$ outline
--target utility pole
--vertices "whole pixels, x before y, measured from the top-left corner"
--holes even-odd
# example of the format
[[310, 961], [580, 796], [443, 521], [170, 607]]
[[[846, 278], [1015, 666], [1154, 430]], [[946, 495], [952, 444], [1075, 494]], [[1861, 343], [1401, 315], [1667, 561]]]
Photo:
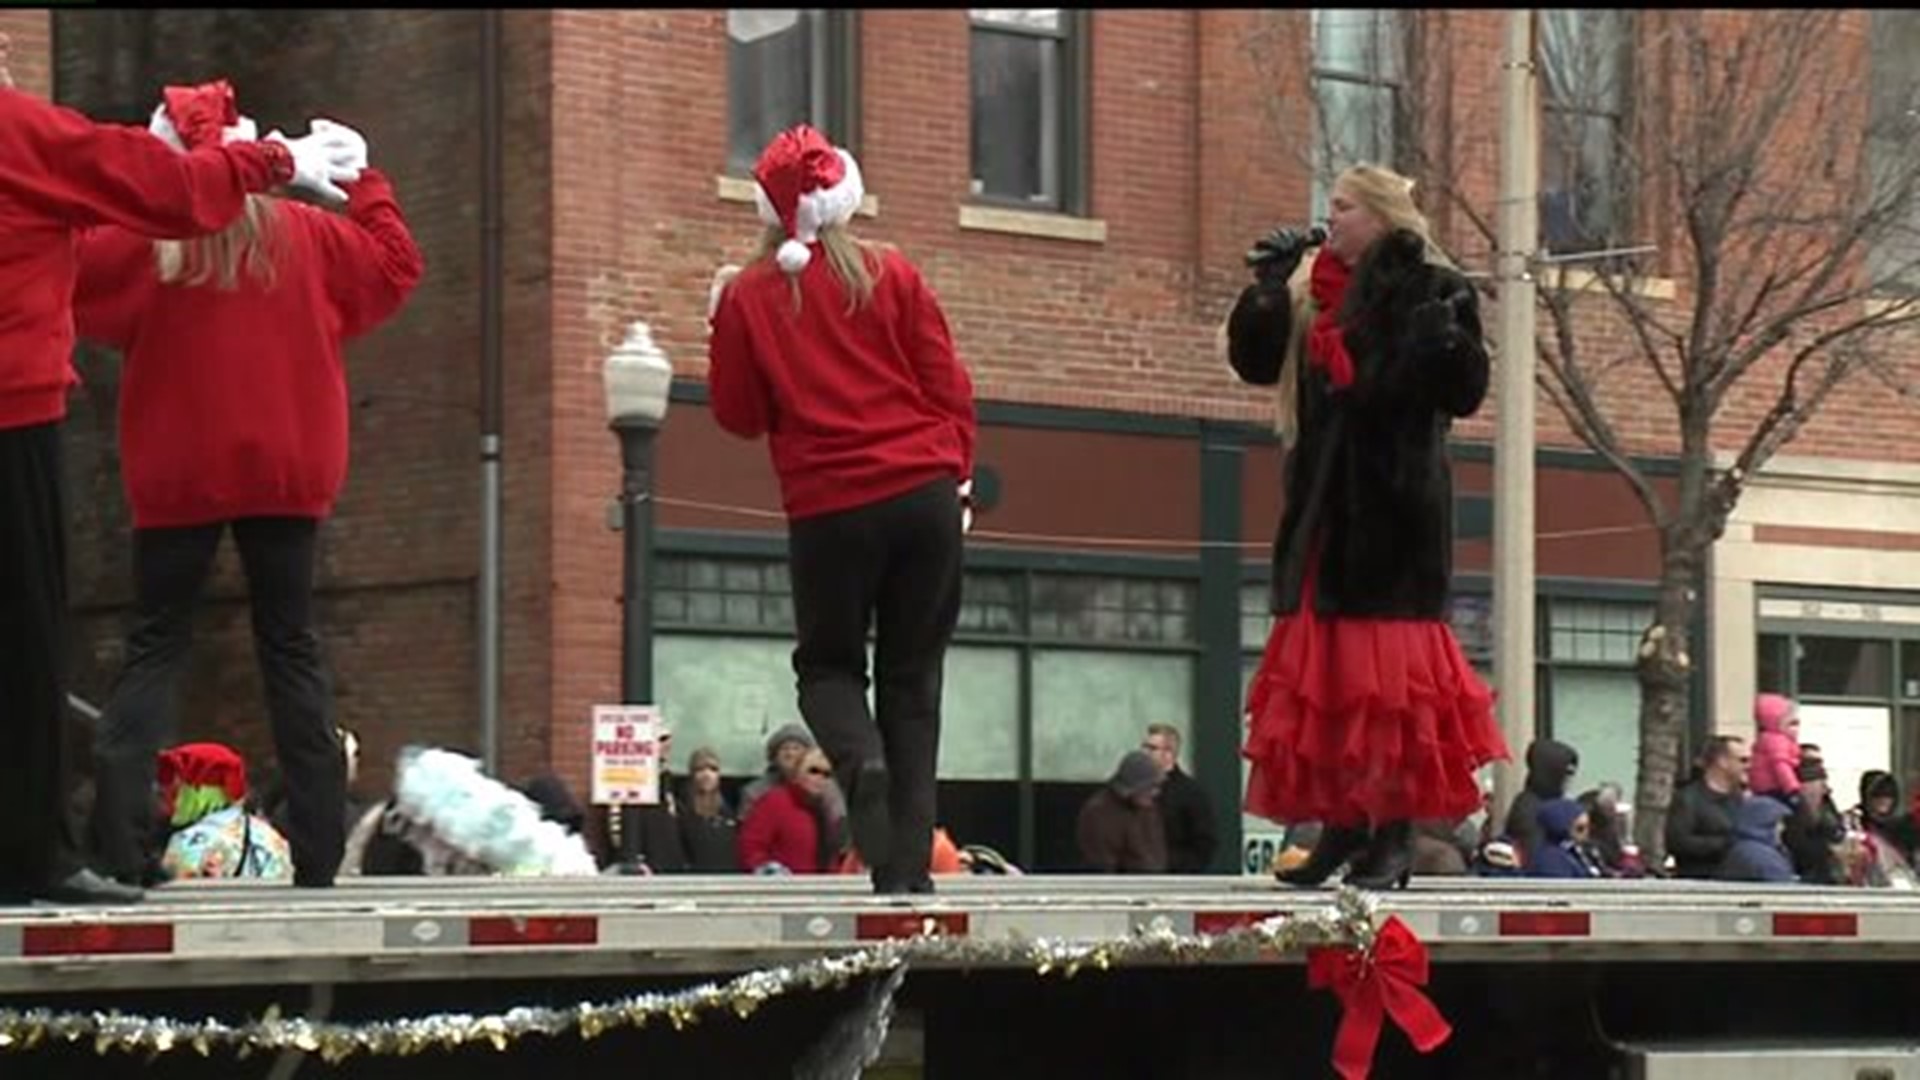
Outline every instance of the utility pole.
[[1537, 196], [1540, 165], [1534, 10], [1522, 8], [1508, 13], [1502, 73], [1497, 282], [1499, 303], [1497, 408], [1498, 420], [1494, 460], [1494, 665], [1500, 724], [1515, 760], [1495, 770], [1495, 808], [1503, 814], [1524, 781], [1524, 754], [1535, 733], [1536, 700], [1535, 463], [1536, 284], [1532, 273], [1539, 236]]

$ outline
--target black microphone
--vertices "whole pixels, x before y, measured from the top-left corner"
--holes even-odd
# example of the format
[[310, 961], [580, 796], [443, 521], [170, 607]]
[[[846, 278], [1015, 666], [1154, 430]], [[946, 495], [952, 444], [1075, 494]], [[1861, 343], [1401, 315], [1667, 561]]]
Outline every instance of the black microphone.
[[[1308, 227], [1302, 237], [1304, 249], [1322, 246], [1328, 238], [1328, 231], [1324, 225], [1315, 224]], [[1257, 247], [1248, 252], [1245, 260], [1248, 266], [1256, 266], [1279, 256], [1271, 250]]]

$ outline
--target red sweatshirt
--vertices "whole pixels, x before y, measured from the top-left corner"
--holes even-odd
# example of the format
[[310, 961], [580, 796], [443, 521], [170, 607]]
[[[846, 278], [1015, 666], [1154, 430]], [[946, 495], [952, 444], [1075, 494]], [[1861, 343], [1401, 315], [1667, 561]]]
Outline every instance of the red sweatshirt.
[[824, 872], [820, 862], [818, 823], [803, 791], [794, 783], [783, 783], [772, 789], [754, 803], [740, 830], [738, 842], [741, 865], [749, 873], [770, 862], [779, 863], [795, 874]]
[[348, 453], [348, 402], [341, 344], [374, 328], [396, 312], [422, 276], [423, 261], [383, 174], [369, 168], [351, 185], [346, 217], [292, 201], [275, 200], [281, 246], [272, 287], [243, 272], [235, 289], [160, 284], [153, 243], [120, 228], [86, 233], [79, 246], [81, 271], [73, 305], [80, 336], [119, 348], [125, 354], [119, 420], [123, 479], [136, 528], [190, 526], [253, 516], [325, 517], [330, 514], [345, 478]]
[[975, 422], [972, 383], [957, 357], [942, 309], [914, 266], [901, 254], [885, 248], [871, 304], [849, 315], [846, 293], [817, 244], [815, 257], [800, 275], [801, 311], [795, 312], [788, 277], [768, 259], [747, 268], [725, 289], [712, 322], [709, 377], [711, 407], [719, 425], [746, 439], [766, 434], [790, 520], [871, 504], [944, 476], [961, 479], [972, 475]]
[[278, 143], [238, 143], [182, 155], [142, 128], [95, 123], [80, 114], [15, 90], [0, 88], [0, 431], [63, 420], [69, 387], [76, 381], [71, 368], [73, 324], [69, 305], [76, 277], [75, 231], [109, 223], [151, 236], [187, 236], [220, 230], [240, 214], [245, 196], [286, 182], [294, 176], [291, 155]]

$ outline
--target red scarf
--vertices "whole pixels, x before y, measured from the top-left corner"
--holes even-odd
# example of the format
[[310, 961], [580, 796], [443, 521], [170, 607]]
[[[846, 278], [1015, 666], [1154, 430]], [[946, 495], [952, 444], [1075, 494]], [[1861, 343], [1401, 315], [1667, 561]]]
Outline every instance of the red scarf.
[[1311, 266], [1310, 295], [1318, 310], [1305, 337], [1309, 363], [1326, 371], [1334, 389], [1345, 389], [1354, 381], [1354, 365], [1338, 323], [1339, 310], [1352, 275], [1350, 267], [1329, 252], [1322, 251]]

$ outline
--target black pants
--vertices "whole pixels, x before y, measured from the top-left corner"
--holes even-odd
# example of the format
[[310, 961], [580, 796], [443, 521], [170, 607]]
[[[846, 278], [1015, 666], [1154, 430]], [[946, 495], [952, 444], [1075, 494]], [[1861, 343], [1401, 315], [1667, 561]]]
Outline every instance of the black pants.
[[74, 827], [68, 809], [69, 756], [66, 749], [66, 684], [65, 677], [67, 585], [65, 518], [59, 424], [48, 424], [0, 431], [0, 744], [7, 748], [0, 758], [0, 902], [9, 902], [73, 872], [79, 865]]
[[[298, 885], [331, 885], [344, 852], [345, 760], [334, 722], [331, 686], [313, 624], [312, 590], [317, 522], [306, 518], [245, 518], [230, 523], [248, 581], [253, 634], [278, 761], [287, 786], [288, 834]], [[154, 831], [156, 756], [176, 739], [174, 696], [190, 650], [193, 614], [226, 524], [135, 531], [133, 559], [137, 609], [122, 669], [100, 727], [95, 750], [97, 795], [92, 830], [96, 851], [108, 872], [124, 880], [137, 879], [154, 861], [148, 845]]]
[[[891, 499], [846, 511], [795, 521], [790, 528], [791, 579], [798, 640], [793, 656], [801, 714], [830, 759], [851, 806], [863, 765], [883, 761], [889, 776], [890, 857], [873, 872], [909, 884], [927, 876], [936, 811], [936, 777], [944, 658], [959, 612], [962, 542], [956, 481], [944, 478]], [[868, 628], [874, 628], [875, 707], [868, 709], [867, 645]]]

